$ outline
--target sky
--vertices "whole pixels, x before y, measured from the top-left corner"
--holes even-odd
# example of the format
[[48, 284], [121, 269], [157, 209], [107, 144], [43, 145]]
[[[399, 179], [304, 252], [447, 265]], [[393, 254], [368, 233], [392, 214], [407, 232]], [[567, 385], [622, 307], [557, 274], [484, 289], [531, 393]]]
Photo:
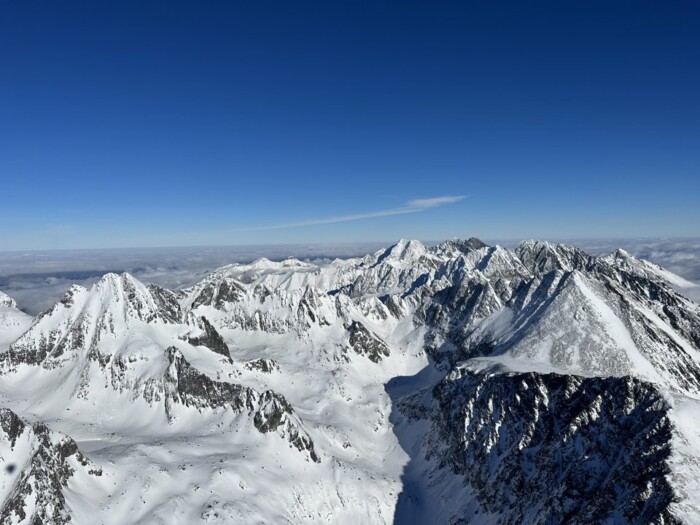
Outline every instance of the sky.
[[392, 241], [399, 238], [435, 240], [453, 237], [571, 239], [575, 238], [700, 237], [700, 4], [696, 1], [497, 1], [441, 2], [396, 1], [278, 2], [192, 1], [46, 2], [12, 0], [0, 3], [0, 251], [16, 250]]

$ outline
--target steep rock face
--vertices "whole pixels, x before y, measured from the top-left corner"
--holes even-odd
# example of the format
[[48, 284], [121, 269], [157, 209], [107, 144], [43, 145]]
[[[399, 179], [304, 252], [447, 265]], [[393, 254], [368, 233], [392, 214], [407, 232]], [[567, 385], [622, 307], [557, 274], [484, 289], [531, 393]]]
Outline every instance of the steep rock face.
[[203, 346], [213, 351], [230, 359], [229, 349], [224, 340], [209, 321], [204, 317], [193, 317], [193, 321], [202, 331], [201, 335], [195, 335], [191, 334], [187, 337], [187, 341], [194, 346]]
[[676, 523], [670, 507], [676, 496], [668, 480], [672, 432], [668, 403], [653, 385], [629, 377], [589, 378], [551, 374], [505, 372], [501, 370], [474, 371], [467, 368], [457, 368], [434, 388], [425, 413], [415, 409], [427, 396], [417, 396], [401, 408], [410, 415], [431, 414], [431, 428], [424, 442], [426, 456], [436, 465], [435, 472], [425, 474], [435, 478], [443, 467], [462, 477], [473, 492], [465, 491], [459, 512], [449, 518], [467, 524], [481, 514], [489, 516], [484, 522], [498, 524], [541, 523]]
[[259, 371], [267, 374], [280, 371], [280, 367], [276, 361], [272, 359], [261, 358], [246, 363], [245, 366], [247, 369], [252, 370]]
[[5, 470], [0, 488], [0, 522], [5, 523], [20, 523], [31, 524], [40, 523], [63, 524], [71, 522], [70, 510], [67, 506], [63, 491], [71, 477], [79, 469], [89, 476], [102, 476], [102, 471], [81, 454], [76, 444], [71, 438], [49, 430], [46, 426], [40, 423], [30, 424], [24, 421], [11, 411], [3, 408], [0, 412], [0, 455], [3, 459]]
[[488, 245], [476, 237], [472, 237], [465, 240], [456, 238], [437, 244], [433, 250], [437, 255], [449, 258], [453, 258], [458, 254], [468, 254], [488, 247]]
[[[201, 294], [208, 293], [206, 288], [201, 293], [197, 287], [191, 293], [199, 294], [192, 304], [193, 312], [205, 315], [209, 312], [216, 311], [216, 320], [218, 327], [283, 334], [292, 332], [303, 333], [313, 326], [327, 326], [336, 320], [336, 304], [333, 298], [309, 285], [296, 289], [272, 289], [262, 282], [245, 287], [237, 288], [234, 296], [220, 295], [206, 303], [202, 301]], [[219, 291], [226, 281], [225, 279], [215, 284]]]
[[622, 319], [629, 332], [634, 344], [656, 370], [674, 389], [694, 395], [700, 394], [700, 315], [700, 307], [680, 295], [663, 281], [637, 277], [623, 271], [618, 271], [611, 276], [607, 268], [604, 273], [599, 271], [602, 287], [607, 293], [610, 306], [618, 317]]
[[358, 354], [367, 356], [372, 362], [379, 362], [384, 357], [389, 356], [389, 350], [387, 346], [381, 339], [371, 332], [360, 322], [353, 321], [348, 328], [349, 338], [349, 346]]
[[502, 307], [502, 303], [498, 296], [489, 279], [479, 272], [470, 272], [446, 287], [437, 291], [427, 300], [422, 303], [417, 312], [417, 319], [431, 327], [438, 327], [450, 333], [456, 333], [480, 320], [488, 317]]
[[526, 268], [531, 272], [535, 274], [542, 274], [558, 270], [568, 271], [579, 270], [583, 271], [587, 269], [591, 263], [593, 258], [580, 249], [570, 246], [559, 244], [555, 244], [544, 241], [535, 241], [532, 240], [523, 242], [516, 248], [515, 253]]
[[671, 329], [694, 346], [700, 349], [700, 306], [679, 294], [673, 287], [677, 279], [671, 274], [647, 262], [626, 255], [598, 259], [593, 269], [594, 275], [603, 282], [610, 292], [620, 298], [621, 302], [628, 302], [632, 299], [642, 305]]
[[177, 349], [169, 348], [166, 352], [169, 364], [162, 380], [151, 379], [144, 386], [144, 394], [148, 400], [158, 400], [162, 397], [165, 401], [166, 413], [172, 418], [172, 402], [200, 410], [225, 407], [237, 412], [247, 411], [252, 417], [255, 426], [261, 433], [276, 432], [286, 439], [300, 451], [305, 452], [315, 462], [320, 462], [313, 443], [289, 404], [283, 396], [270, 390], [266, 391], [261, 394], [252, 389], [238, 385], [214, 380], [192, 367]]
[[192, 294], [193, 298], [190, 305], [192, 309], [201, 306], [212, 306], [218, 309], [222, 309], [226, 303], [233, 303], [239, 301], [244, 296], [245, 292], [244, 285], [233, 278], [228, 277], [224, 275], [219, 278], [213, 276], [194, 288]]
[[254, 425], [261, 433], [276, 432], [287, 439], [290, 443], [300, 451], [306, 451], [311, 460], [318, 463], [321, 461], [315, 450], [312, 440], [302, 428], [300, 422], [293, 412], [292, 408], [283, 396], [268, 390], [261, 395], [258, 400], [258, 407], [254, 414]]

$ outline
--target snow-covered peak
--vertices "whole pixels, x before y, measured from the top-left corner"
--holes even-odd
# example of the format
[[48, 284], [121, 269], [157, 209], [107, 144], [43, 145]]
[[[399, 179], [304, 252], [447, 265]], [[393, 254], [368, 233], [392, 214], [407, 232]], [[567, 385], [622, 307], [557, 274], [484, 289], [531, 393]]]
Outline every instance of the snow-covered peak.
[[427, 253], [427, 248], [420, 241], [414, 240], [400, 239], [397, 243], [385, 250], [379, 258], [380, 261], [412, 261], [418, 259]]
[[5, 352], [11, 343], [12, 343], [23, 333], [29, 328], [33, 320], [32, 317], [19, 310], [15, 301], [10, 297], [2, 292], [0, 292], [0, 353]]
[[116, 296], [124, 295], [126, 290], [132, 291], [138, 288], [142, 288], [145, 289], [145, 285], [139, 281], [129, 273], [118, 274], [114, 273], [106, 273], [93, 285], [93, 289], [107, 291], [112, 293]]
[[263, 280], [273, 282], [275, 286], [294, 274], [298, 274], [302, 272], [313, 272], [319, 269], [316, 265], [301, 261], [293, 257], [280, 261], [274, 261], [262, 257], [249, 264], [243, 264], [239, 263], [225, 266], [214, 271], [203, 281], [211, 281], [232, 278], [242, 283], [254, 283]]
[[300, 260], [295, 257], [289, 257], [282, 261], [281, 266], [285, 268], [295, 268], [311, 267], [315, 266]]
[[[481, 327], [490, 331], [489, 341], [496, 346], [490, 358], [520, 371], [572, 373], [587, 376], [610, 376], [633, 375], [655, 382], [678, 386], [672, 375], [662, 377], [650, 361], [654, 356], [645, 356], [639, 349], [626, 325], [603, 298], [603, 289], [587, 278], [580, 271], [564, 274], [556, 281], [544, 284], [532, 295], [528, 307], [517, 310], [499, 311]], [[534, 309], [538, 312], [536, 316], [530, 315]]]
[[276, 268], [280, 265], [276, 263], [265, 257], [260, 257], [248, 265], [250, 268], [261, 269], [269, 269]]
[[613, 271], [622, 272], [647, 280], [653, 283], [664, 283], [670, 286], [677, 291], [700, 303], [700, 285], [683, 278], [653, 263], [633, 256], [624, 250], [619, 249], [606, 256], [597, 259], [599, 266], [606, 267]]
[[101, 292], [106, 297], [111, 296], [116, 299], [120, 299], [132, 295], [132, 299], [136, 294], [143, 296], [148, 294], [146, 285], [128, 273], [119, 274], [111, 273], [107, 273], [101, 277], [99, 281], [93, 285], [92, 290]]
[[476, 263], [475, 268], [494, 280], [503, 279], [510, 280], [518, 278], [525, 278], [530, 277], [530, 273], [519, 258], [511, 251], [497, 245], [492, 247], [482, 248], [472, 253], [480, 256]]
[[157, 320], [167, 322], [178, 322], [180, 317], [179, 305], [172, 293], [156, 286], [147, 286], [127, 272], [122, 274], [107, 273], [88, 290], [84, 305], [88, 312], [96, 316], [109, 312], [120, 317], [133, 317], [148, 322]]
[[249, 264], [240, 264], [236, 266], [240, 269], [271, 270], [292, 269], [314, 267], [314, 265], [301, 261], [294, 257], [289, 257], [281, 261], [273, 261], [264, 257], [261, 257]]
[[13, 298], [0, 291], [0, 307], [11, 308], [15, 308], [17, 307], [16, 303]]
[[[596, 258], [599, 263], [606, 264], [613, 268], [630, 272], [641, 275], [647, 275], [649, 271], [656, 269], [666, 271], [653, 264], [633, 256], [628, 252], [620, 248], [612, 252], [608, 255]], [[656, 273], [660, 272], [652, 272]]]
[[128, 355], [144, 364], [148, 361], [155, 364], [165, 347], [187, 340], [194, 327], [181, 322], [181, 311], [175, 293], [155, 286], [147, 286], [130, 275], [107, 274], [89, 289], [75, 286], [69, 290], [61, 301], [37, 317], [29, 329], [14, 341], [3, 356], [2, 366], [7, 370], [14, 370], [25, 365], [40, 364], [47, 368], [60, 368], [74, 366], [86, 366], [87, 361], [107, 359], [117, 355]]

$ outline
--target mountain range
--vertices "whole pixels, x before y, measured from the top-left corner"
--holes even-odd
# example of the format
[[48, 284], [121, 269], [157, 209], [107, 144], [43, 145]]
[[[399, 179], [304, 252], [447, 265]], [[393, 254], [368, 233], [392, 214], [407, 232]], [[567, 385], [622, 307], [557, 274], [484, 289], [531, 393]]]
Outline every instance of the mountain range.
[[699, 286], [622, 250], [598, 258], [569, 245], [527, 240], [511, 250], [474, 239], [452, 239], [431, 247], [407, 239], [367, 256], [317, 265], [294, 259], [224, 265], [190, 288], [173, 290], [143, 283], [128, 274], [106, 274], [89, 289], [74, 285], [57, 304], [33, 318], [19, 310], [13, 300], [0, 292], [0, 519], [4, 523], [90, 524], [159, 523], [419, 523], [482, 524], [700, 523], [700, 334], [700, 306], [687, 297], [696, 297]]

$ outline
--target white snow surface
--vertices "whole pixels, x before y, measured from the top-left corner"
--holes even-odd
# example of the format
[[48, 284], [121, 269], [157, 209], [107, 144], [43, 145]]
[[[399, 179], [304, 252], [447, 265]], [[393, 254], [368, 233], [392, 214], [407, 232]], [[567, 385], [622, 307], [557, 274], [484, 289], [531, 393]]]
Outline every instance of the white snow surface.
[[5, 294], [0, 291], [0, 353], [5, 352], [12, 343], [22, 334], [28, 329], [32, 322], [32, 317], [19, 310], [13, 300]]

